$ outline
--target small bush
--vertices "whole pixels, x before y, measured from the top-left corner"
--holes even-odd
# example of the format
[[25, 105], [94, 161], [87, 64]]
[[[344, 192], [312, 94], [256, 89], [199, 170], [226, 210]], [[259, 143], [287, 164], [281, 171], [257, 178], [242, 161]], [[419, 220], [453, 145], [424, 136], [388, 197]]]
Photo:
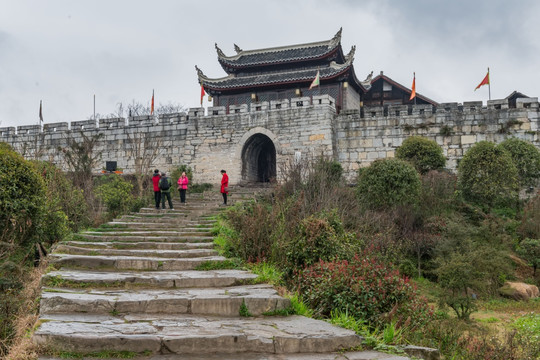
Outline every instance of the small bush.
[[497, 146], [493, 143], [485, 141], [481, 141], [470, 148], [465, 154], [458, 166], [458, 185], [466, 201], [468, 201], [491, 208], [495, 206], [502, 206], [510, 204], [514, 204], [517, 198], [518, 182], [518, 172], [508, 152]]
[[396, 205], [411, 204], [417, 203], [419, 198], [421, 186], [420, 178], [414, 167], [402, 160], [396, 159], [375, 160], [369, 167], [364, 169], [359, 175], [357, 189], [359, 197], [366, 207], [377, 209], [388, 208]]
[[529, 265], [533, 267], [533, 276], [535, 276], [537, 268], [540, 266], [540, 239], [531, 239], [527, 238], [522, 240], [519, 245], [517, 249], [518, 254], [526, 260]]
[[343, 226], [336, 212], [324, 212], [311, 216], [301, 221], [298, 227], [298, 236], [293, 241], [289, 242], [286, 252], [287, 259], [286, 264], [286, 271], [288, 276], [291, 276], [295, 271], [311, 265], [321, 260], [328, 261], [336, 259], [343, 259], [351, 257], [352, 253], [351, 249], [352, 237], [344, 231]]
[[172, 170], [170, 176], [173, 182], [173, 184], [176, 184], [182, 173], [183, 172], [185, 172], [190, 182], [190, 184], [193, 180], [192, 168], [186, 165], [181, 165]]
[[396, 269], [369, 253], [353, 256], [350, 262], [346, 260], [329, 262], [321, 261], [305, 269], [300, 275], [298, 281], [298, 288], [307, 304], [312, 307], [317, 315], [327, 317], [331, 315], [332, 310], [346, 312], [357, 319], [363, 319], [372, 326], [381, 328], [387, 323], [395, 321], [398, 326], [406, 326], [417, 327], [427, 322], [432, 316], [432, 310], [427, 304], [426, 299], [420, 296], [415, 288], [408, 279], [403, 278]]
[[410, 162], [421, 174], [424, 174], [431, 170], [436, 170], [441, 169], [445, 166], [446, 160], [444, 156], [442, 148], [434, 141], [420, 136], [413, 136], [406, 139], [401, 146], [396, 149], [396, 158]]
[[249, 202], [236, 205], [227, 211], [227, 218], [237, 236], [229, 238], [231, 249], [234, 255], [248, 262], [254, 262], [263, 261], [269, 257], [272, 251], [273, 242], [271, 234], [274, 227], [274, 220], [269, 206], [261, 203]]
[[533, 238], [537, 239], [540, 238], [540, 192], [537, 195], [528, 201], [524, 208], [523, 213], [519, 227], [518, 232], [522, 238]]
[[117, 175], [109, 175], [100, 181], [104, 182], [97, 187], [96, 191], [98, 197], [105, 205], [109, 214], [113, 217], [115, 217], [122, 213], [128, 212], [131, 208], [134, 202], [134, 198], [132, 194], [133, 184], [126, 181]]
[[514, 164], [517, 168], [519, 181], [521, 186], [536, 186], [540, 179], [540, 151], [532, 144], [526, 141], [515, 138], [508, 138], [497, 146], [507, 151], [510, 155]]

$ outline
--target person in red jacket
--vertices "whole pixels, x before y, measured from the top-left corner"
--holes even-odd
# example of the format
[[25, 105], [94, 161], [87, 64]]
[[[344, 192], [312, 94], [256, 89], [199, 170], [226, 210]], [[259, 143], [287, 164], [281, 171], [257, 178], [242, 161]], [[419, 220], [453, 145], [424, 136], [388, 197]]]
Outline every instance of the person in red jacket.
[[229, 180], [228, 175], [227, 175], [225, 170], [221, 170], [222, 177], [221, 184], [221, 191], [223, 198], [223, 205], [226, 206], [227, 204], [228, 184]]
[[161, 191], [159, 187], [159, 181], [161, 178], [160, 174], [158, 169], [155, 169], [154, 172], [152, 180], [153, 184], [154, 195], [155, 199], [155, 203], [156, 209], [160, 210], [161, 195]]
[[182, 172], [182, 174], [177, 183], [180, 194], [181, 203], [184, 204], [186, 203], [186, 191], [188, 187], [188, 184], [189, 180], [185, 172]]

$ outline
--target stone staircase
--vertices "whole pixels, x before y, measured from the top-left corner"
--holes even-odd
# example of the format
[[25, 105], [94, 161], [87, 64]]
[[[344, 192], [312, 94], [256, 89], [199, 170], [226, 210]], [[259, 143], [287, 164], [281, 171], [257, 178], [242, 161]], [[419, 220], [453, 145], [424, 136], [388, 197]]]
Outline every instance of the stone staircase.
[[[198, 266], [208, 261], [217, 262], [226, 261], [213, 248], [211, 229], [214, 216], [221, 210], [219, 193], [215, 192], [203, 195], [189, 194], [186, 205], [182, 205], [175, 197], [174, 210], [156, 210], [146, 207], [138, 213], [123, 216], [95, 231], [84, 232], [67, 241], [58, 244], [51, 255], [51, 261], [57, 269], [44, 275], [39, 324], [32, 339], [46, 353], [55, 353], [64, 358], [108, 358], [120, 352], [130, 352], [137, 359], [172, 360], [189, 359], [244, 359], [248, 360], [281, 359], [374, 359], [395, 360], [407, 358], [369, 351], [352, 351], [341, 353], [337, 351], [359, 347], [362, 341], [354, 332], [331, 325], [326, 322], [298, 316], [274, 316], [268, 315], [289, 307], [289, 300], [278, 295], [275, 289], [269, 285], [256, 283], [256, 275], [244, 270], [197, 270]], [[232, 192], [231, 201], [239, 201], [253, 197], [257, 190], [249, 189], [238, 189]], [[239, 316], [242, 308], [247, 309], [252, 316]], [[43, 355], [40, 359], [57, 359]]]

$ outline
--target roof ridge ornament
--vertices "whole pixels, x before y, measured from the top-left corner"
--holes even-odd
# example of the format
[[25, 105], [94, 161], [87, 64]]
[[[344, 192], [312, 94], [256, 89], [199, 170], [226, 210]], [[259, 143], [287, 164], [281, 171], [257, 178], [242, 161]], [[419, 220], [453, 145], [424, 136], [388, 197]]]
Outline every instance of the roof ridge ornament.
[[238, 54], [244, 51], [236, 44], [234, 44], [234, 49], [236, 52]]
[[199, 80], [204, 79], [208, 79], [204, 74], [201, 69], [200, 70], [196, 64], [195, 67], [195, 68], [197, 72]]
[[351, 48], [350, 52], [345, 56], [345, 62], [348, 63], [352, 63], [352, 62], [354, 59], [355, 51], [356, 47], [354, 44]]
[[373, 76], [373, 71], [370, 71], [372, 72], [368, 74], [365, 80], [361, 81], [360, 80], [361, 85], [368, 89], [371, 87], [371, 84]]
[[329, 48], [331, 48], [335, 47], [340, 44], [342, 32], [342, 28], [341, 26], [339, 30], [330, 41], [329, 44]]
[[226, 57], [226, 56], [223, 52], [218, 46], [216, 42], [215, 44], [215, 48], [219, 57]]

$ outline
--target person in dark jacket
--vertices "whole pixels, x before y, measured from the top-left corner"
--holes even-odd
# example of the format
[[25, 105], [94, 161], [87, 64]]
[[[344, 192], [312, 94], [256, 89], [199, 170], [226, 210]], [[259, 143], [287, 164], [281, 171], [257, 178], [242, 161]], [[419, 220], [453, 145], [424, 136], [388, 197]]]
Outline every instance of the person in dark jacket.
[[170, 191], [172, 186], [172, 182], [170, 178], [166, 176], [166, 172], [162, 172], [161, 174], [161, 178], [159, 182], [159, 187], [161, 191], [162, 210], [163, 209], [165, 209], [165, 198], [167, 198], [170, 210], [171, 209], [173, 209], [172, 201]]
[[159, 187], [159, 181], [161, 178], [161, 176], [158, 169], [155, 169], [154, 172], [152, 179], [154, 192], [155, 204], [156, 209], [160, 209], [161, 195], [161, 191]]
[[221, 170], [222, 178], [221, 183], [221, 187], [220, 191], [223, 197], [223, 205], [225, 206], [227, 205], [228, 185], [229, 180], [228, 175], [227, 175], [225, 170]]

